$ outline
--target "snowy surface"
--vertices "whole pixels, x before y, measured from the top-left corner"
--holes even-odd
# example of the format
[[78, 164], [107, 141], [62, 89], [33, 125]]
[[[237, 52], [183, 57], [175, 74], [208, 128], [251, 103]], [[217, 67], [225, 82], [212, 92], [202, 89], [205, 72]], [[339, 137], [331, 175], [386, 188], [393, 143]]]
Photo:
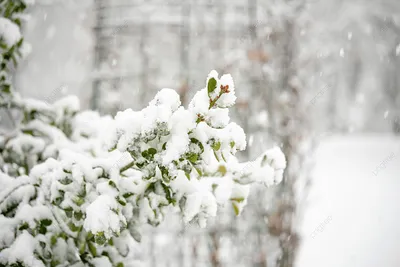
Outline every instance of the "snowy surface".
[[366, 267], [374, 267], [378, 266], [393, 267], [400, 266], [400, 229], [400, 139], [389, 135], [369, 135], [365, 136], [331, 137], [325, 140], [318, 149], [316, 157], [317, 163], [314, 174], [312, 189], [306, 201], [307, 208], [302, 225], [303, 245], [300, 250], [297, 266], [302, 267], [353, 267], [357, 266]]

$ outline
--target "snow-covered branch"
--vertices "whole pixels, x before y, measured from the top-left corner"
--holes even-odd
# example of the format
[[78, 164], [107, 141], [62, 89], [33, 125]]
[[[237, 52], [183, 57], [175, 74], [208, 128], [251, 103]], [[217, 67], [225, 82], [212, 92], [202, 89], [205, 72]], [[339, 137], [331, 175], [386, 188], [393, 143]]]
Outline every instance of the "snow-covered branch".
[[[11, 176], [27, 175], [31, 184], [35, 186], [36, 193], [22, 205], [15, 207], [10, 214], [19, 220], [12, 221], [16, 233], [7, 244], [15, 243], [20, 236], [30, 235], [32, 248], [26, 251], [35, 251], [35, 257], [46, 266], [75, 262], [77, 252], [81, 261], [95, 263], [102, 251], [112, 250], [116, 239], [129, 245], [132, 239], [140, 240], [140, 229], [143, 224], [159, 225], [170, 211], [179, 212], [185, 222], [197, 221], [204, 228], [209, 217], [217, 216], [218, 206], [231, 204], [237, 216], [246, 204], [251, 182], [260, 182], [268, 186], [281, 182], [286, 162], [281, 150], [276, 147], [266, 152], [252, 163], [239, 163], [235, 153], [246, 148], [246, 141], [243, 129], [229, 119], [229, 108], [236, 102], [235, 88], [231, 75], [224, 75], [219, 78], [216, 72], [212, 71], [207, 79], [205, 87], [196, 94], [187, 109], [182, 106], [178, 95], [173, 89], [162, 89], [142, 111], [127, 110], [118, 112], [114, 119], [107, 116], [103, 117], [90, 111], [79, 112], [79, 105], [74, 98], [63, 99], [51, 105], [37, 101], [18, 100], [18, 107], [25, 115], [18, 128], [20, 132], [3, 141], [0, 152], [5, 165], [4, 171]], [[0, 258], [0, 263], [26, 262], [7, 247], [2, 247], [8, 256]], [[113, 264], [126, 261], [127, 254], [116, 252], [105, 259]], [[71, 245], [72, 253], [60, 255], [56, 248], [65, 244]], [[0, 190], [0, 195], [8, 197], [18, 190], [8, 188]], [[27, 219], [21, 212], [35, 209], [35, 215], [30, 214]]]

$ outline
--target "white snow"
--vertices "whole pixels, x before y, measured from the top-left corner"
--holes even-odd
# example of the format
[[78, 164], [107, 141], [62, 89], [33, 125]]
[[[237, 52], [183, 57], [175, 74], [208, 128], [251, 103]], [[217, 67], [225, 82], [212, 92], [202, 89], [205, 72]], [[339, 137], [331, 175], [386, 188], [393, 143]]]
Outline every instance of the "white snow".
[[33, 253], [37, 246], [37, 240], [26, 231], [19, 235], [11, 246], [11, 247], [4, 249], [0, 254], [0, 262], [15, 262], [19, 261], [23, 262], [27, 266], [43, 267], [45, 266], [40, 260], [36, 259]]
[[0, 18], [0, 38], [4, 40], [6, 44], [10, 47], [18, 42], [21, 38], [22, 37], [18, 26], [13, 22], [7, 18], [1, 17]]
[[189, 105], [189, 108], [193, 113], [203, 115], [203, 116], [206, 115], [209, 109], [209, 99], [206, 88], [196, 92], [195, 96], [194, 96]]
[[[312, 181], [311, 191], [306, 200], [306, 211], [301, 226], [301, 231], [303, 242], [300, 248], [297, 266], [315, 267], [319, 266], [334, 267], [352, 267], [356, 266], [371, 267], [381, 266], [390, 267], [400, 266], [400, 259], [398, 251], [400, 236], [399, 226], [400, 220], [398, 203], [400, 203], [400, 139], [393, 136], [385, 135], [356, 135], [347, 137], [337, 136], [324, 139], [316, 154], [317, 162]], [[374, 173], [375, 169], [391, 154], [395, 155], [376, 176]]]
[[120, 233], [120, 221], [126, 223], [125, 219], [122, 215], [115, 212], [118, 208], [118, 204], [114, 198], [108, 195], [99, 195], [97, 199], [88, 206], [86, 210], [87, 216], [84, 223], [84, 227], [87, 231], [91, 231], [93, 233], [104, 232], [105, 237], [109, 238], [115, 233]]

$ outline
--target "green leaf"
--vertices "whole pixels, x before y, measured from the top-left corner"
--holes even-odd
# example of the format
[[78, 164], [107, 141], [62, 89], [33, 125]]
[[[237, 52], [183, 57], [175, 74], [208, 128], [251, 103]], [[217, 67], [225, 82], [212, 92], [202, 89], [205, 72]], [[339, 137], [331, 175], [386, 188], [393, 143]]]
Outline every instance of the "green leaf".
[[39, 225], [38, 228], [38, 232], [41, 234], [45, 235], [47, 232], [47, 228], [43, 225]]
[[21, 46], [24, 40], [22, 37], [17, 43], [17, 46]]
[[50, 241], [51, 246], [54, 246], [57, 242], [57, 235], [52, 235]]
[[225, 166], [224, 165], [220, 165], [218, 168], [218, 172], [222, 174], [223, 177], [227, 172], [227, 170]]
[[29, 228], [29, 224], [26, 222], [24, 222], [19, 228], [20, 231], [22, 231]]
[[150, 160], [154, 158], [154, 156], [157, 152], [158, 151], [154, 148], [149, 148], [149, 149], [142, 152], [142, 156], [147, 159]]
[[221, 152], [221, 156], [224, 162], [227, 162], [225, 158], [224, 153]]
[[268, 160], [267, 155], [264, 155], [261, 161], [261, 165], [262, 167], [265, 166], [266, 162], [267, 164], [267, 158]]
[[218, 184], [212, 184], [212, 189], [213, 193], [214, 193], [218, 186]]
[[219, 142], [215, 142], [210, 146], [212, 147], [214, 151], [218, 151], [219, 150], [221, 146], [221, 142], [217, 141]]
[[82, 254], [80, 255], [84, 254], [86, 247], [86, 243], [87, 242], [83, 241], [79, 244], [79, 254]]
[[67, 233], [62, 232], [60, 234], [59, 232], [59, 237], [65, 240], [66, 242], [68, 238], [69, 237], [65, 234]]
[[80, 211], [75, 211], [74, 214], [75, 219], [77, 220], [81, 220], [83, 216], [83, 213]]
[[188, 160], [193, 163], [195, 163], [198, 159], [198, 155], [193, 153], [188, 156]]
[[0, 48], [4, 50], [8, 49], [7, 48], [7, 44], [3, 42], [0, 42]]
[[58, 181], [62, 184], [65, 185], [71, 184], [73, 182], [71, 178], [70, 180], [68, 177], [66, 177]]
[[175, 203], [175, 199], [172, 198], [171, 190], [168, 186], [163, 183], [161, 183], [162, 186], [166, 195], [166, 199], [170, 202], [168, 203]]
[[107, 241], [106, 236], [105, 238], [104, 232], [98, 232], [97, 234], [96, 232], [95, 238], [95, 242], [99, 245], [104, 245]]
[[81, 206], [83, 203], [84, 205], [85, 200], [83, 198], [79, 197], [77, 197], [74, 201], [76, 205]]
[[235, 146], [235, 142], [233, 141], [230, 142], [230, 147], [233, 148]]
[[124, 194], [123, 195], [124, 198], [128, 198], [134, 195], [133, 193], [129, 192]]
[[229, 200], [234, 201], [235, 201], [240, 203], [244, 201], [246, 199], [242, 197], [238, 197], [240, 198], [232, 198]]
[[67, 217], [70, 218], [72, 218], [73, 212], [73, 211], [72, 207], [68, 207], [64, 209], [65, 212]]
[[96, 257], [97, 255], [97, 250], [95, 246], [95, 244], [93, 244], [93, 243], [89, 241], [88, 244], [88, 246], [89, 250], [93, 257]]
[[185, 173], [185, 174], [188, 180], [190, 180], [190, 174], [186, 172]]
[[80, 230], [80, 227], [75, 225], [74, 223], [70, 222], [68, 223], [68, 227], [69, 227], [71, 231], [76, 232]]
[[204, 152], [204, 147], [202, 143], [197, 139], [196, 138], [192, 138], [190, 139], [191, 143], [193, 143], [197, 145], [198, 145], [201, 150], [201, 153], [200, 154]]
[[127, 205], [125, 204], [127, 203], [123, 200], [118, 196], [117, 195], [116, 199], [120, 205], [121, 204], [123, 206]]
[[55, 267], [59, 265], [61, 263], [57, 260], [55, 260], [53, 259], [50, 264], [51, 267]]
[[148, 151], [149, 155], [152, 155], [152, 158], [157, 152], [158, 151], [154, 148], [149, 148]]
[[199, 175], [199, 176], [203, 176], [203, 174], [200, 168], [195, 167], [195, 169]]
[[94, 241], [94, 236], [92, 232], [88, 232], [86, 239], [90, 241]]
[[236, 216], [237, 216], [241, 213], [240, 212], [239, 208], [235, 202], [232, 202], [232, 205]]
[[214, 155], [218, 162], [220, 161], [220, 160], [215, 150], [214, 152], [213, 150], [214, 154]]
[[41, 219], [41, 224], [43, 224], [45, 226], [50, 226], [52, 224], [52, 220], [48, 219], [43, 219], [42, 221]]
[[149, 157], [148, 152], [147, 150], [144, 151], [140, 154], [145, 158], [147, 159]]
[[63, 169], [63, 173], [64, 172], [68, 174], [72, 174], [73, 173], [69, 170]]
[[114, 181], [110, 180], [108, 183], [111, 187], [116, 188], [117, 188], [117, 187]]
[[116, 267], [124, 267], [124, 264], [121, 262], [119, 262]]
[[216, 79], [212, 77], [212, 79], [211, 77], [208, 81], [207, 89], [208, 87], [208, 93], [210, 96], [210, 92], [211, 93], [216, 89], [217, 83]]

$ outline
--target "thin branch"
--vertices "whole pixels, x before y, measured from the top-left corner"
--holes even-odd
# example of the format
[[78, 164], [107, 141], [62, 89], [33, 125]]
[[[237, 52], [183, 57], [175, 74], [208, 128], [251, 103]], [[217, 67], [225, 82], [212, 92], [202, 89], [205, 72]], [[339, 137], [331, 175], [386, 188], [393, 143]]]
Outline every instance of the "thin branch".
[[[65, 232], [69, 237], [74, 239], [78, 236], [73, 232], [72, 232], [64, 222], [64, 221], [59, 214], [57, 210], [53, 210], [53, 206], [48, 203], [47, 206], [50, 210], [54, 218], [57, 222], [61, 230]], [[47, 199], [46, 200], [47, 202]]]
[[135, 164], [135, 162], [133, 161], [131, 162], [120, 169], [120, 173], [122, 173], [128, 169], [134, 166]]
[[0, 197], [0, 205], [2, 205], [5, 200], [16, 191], [22, 187], [29, 185], [31, 185], [31, 181], [29, 180], [25, 182], [23, 182], [21, 183], [16, 186], [15, 186], [9, 190], [9, 192], [5, 194], [1, 199]]

